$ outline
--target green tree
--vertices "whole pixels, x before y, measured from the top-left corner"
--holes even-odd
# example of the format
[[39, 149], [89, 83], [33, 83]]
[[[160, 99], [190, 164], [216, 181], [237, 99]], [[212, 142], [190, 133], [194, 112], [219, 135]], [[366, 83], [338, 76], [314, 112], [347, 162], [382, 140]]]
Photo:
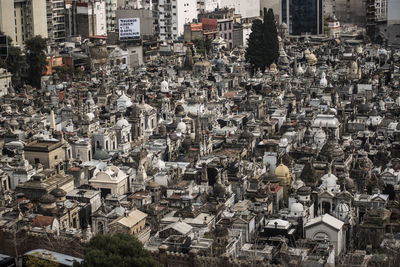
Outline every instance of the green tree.
[[[0, 68], [4, 68], [11, 72], [13, 76], [12, 77], [12, 82], [14, 86], [21, 86], [22, 84], [22, 75], [26, 70], [27, 65], [26, 63], [26, 59], [22, 52], [20, 48], [12, 45], [13, 40], [8, 36], [7, 37], [8, 51], [8, 55], [7, 59], [4, 60], [0, 58]], [[0, 36], [4, 33], [0, 32]]]
[[211, 49], [212, 43], [212, 42], [211, 38], [197, 38], [193, 40], [194, 45], [196, 46], [197, 52], [199, 54], [209, 53]]
[[272, 63], [277, 62], [279, 55], [279, 44], [277, 31], [274, 14], [272, 9], [267, 10], [265, 7], [264, 12], [264, 24], [263, 22], [264, 30], [263, 34], [264, 54], [264, 62], [265, 66], [269, 67]]
[[263, 38], [263, 23], [261, 20], [257, 19], [253, 21], [250, 35], [248, 39], [248, 48], [247, 46], [245, 57], [247, 62], [249, 62], [251, 67], [252, 72], [256, 72], [255, 71], [260, 68], [263, 72], [265, 70], [264, 55], [263, 47], [264, 49]]
[[128, 267], [139, 267], [156, 266], [156, 262], [151, 256], [149, 252], [144, 249], [140, 241], [133, 235], [119, 233], [114, 235], [97, 235], [92, 238], [84, 249], [84, 259], [82, 263], [78, 264], [77, 263], [73, 266], [94, 267], [107, 267], [111, 266]]
[[57, 73], [58, 76], [61, 81], [65, 81], [70, 78], [73, 74], [74, 73], [73, 69], [68, 66], [64, 65], [66, 66], [59, 66], [53, 67], [54, 72]]
[[328, 20], [325, 16], [324, 18], [324, 33], [328, 36], [330, 36], [331, 29], [330, 29]]
[[40, 36], [36, 36], [27, 40], [25, 43], [26, 58], [28, 66], [27, 76], [29, 84], [37, 88], [41, 88], [41, 79], [42, 73], [46, 68], [47, 63], [46, 60], [46, 40]]
[[264, 9], [264, 22], [258, 19], [253, 21], [252, 27], [252, 31], [249, 37], [248, 42], [248, 47], [246, 50], [246, 61], [250, 63], [251, 69], [253, 72], [259, 68], [263, 71], [273, 63], [278, 61], [279, 53], [279, 45], [278, 36], [273, 10], [271, 9]]

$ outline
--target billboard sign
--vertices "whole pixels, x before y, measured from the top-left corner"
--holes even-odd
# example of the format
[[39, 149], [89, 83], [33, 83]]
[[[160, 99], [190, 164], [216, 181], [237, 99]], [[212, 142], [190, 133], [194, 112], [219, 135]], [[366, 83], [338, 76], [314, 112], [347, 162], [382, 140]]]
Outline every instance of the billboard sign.
[[140, 39], [140, 19], [138, 18], [122, 18], [124, 19], [119, 19], [119, 39], [121, 40], [125, 40]]

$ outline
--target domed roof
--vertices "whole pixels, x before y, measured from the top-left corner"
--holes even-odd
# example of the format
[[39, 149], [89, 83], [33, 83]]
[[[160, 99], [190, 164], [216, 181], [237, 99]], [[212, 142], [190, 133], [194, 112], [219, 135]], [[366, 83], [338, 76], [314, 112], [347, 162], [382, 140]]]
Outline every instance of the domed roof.
[[122, 117], [117, 121], [116, 126], [117, 127], [121, 128], [124, 127], [128, 127], [130, 126], [129, 122], [124, 118]]
[[117, 103], [118, 101], [118, 106], [122, 106], [121, 105], [127, 108], [133, 105], [129, 97], [125, 95], [125, 94], [124, 92], [121, 96], [121, 97], [118, 98]]
[[105, 150], [101, 149], [97, 148], [99, 149], [96, 149], [94, 154], [93, 155], [93, 159], [96, 160], [107, 160], [111, 158], [111, 157]]
[[349, 178], [351, 177], [346, 177], [345, 180], [345, 184], [346, 188], [350, 189], [350, 190], [354, 189], [355, 185], [353, 179]]
[[318, 157], [327, 162], [331, 162], [334, 160], [340, 161], [344, 159], [344, 152], [342, 148], [339, 144], [337, 140], [335, 138], [331, 137], [332, 138], [329, 138], [327, 142], [322, 148]]
[[355, 71], [356, 70], [358, 70], [358, 65], [356, 61], [352, 61], [351, 65], [351, 69]]
[[343, 214], [344, 213], [348, 213], [350, 210], [349, 206], [345, 203], [342, 202], [338, 204], [336, 208], [336, 212]]
[[65, 197], [66, 196], [66, 192], [62, 189], [57, 187], [58, 188], [53, 189], [50, 193], [52, 195], [57, 198]]
[[328, 187], [333, 187], [337, 185], [337, 183], [336, 183], [338, 179], [335, 175], [332, 174], [330, 175], [326, 178], [326, 183]]
[[185, 113], [184, 112], [184, 107], [183, 106], [179, 104], [179, 105], [176, 106], [175, 110], [175, 114]]
[[182, 133], [186, 133], [187, 126], [186, 125], [183, 121], [180, 121], [177, 125], [177, 130], [178, 130]]
[[317, 57], [313, 54], [311, 53], [308, 57], [308, 62], [310, 65], [314, 65], [318, 62]]
[[314, 136], [314, 139], [317, 143], [318, 141], [322, 142], [326, 140], [326, 135], [325, 131], [321, 128], [319, 128], [316, 132]]
[[304, 186], [302, 187], [297, 190], [297, 194], [300, 195], [304, 195], [302, 196], [309, 195], [311, 192], [311, 188], [307, 186]]
[[95, 103], [92, 97], [92, 93], [90, 92], [88, 92], [88, 96], [86, 102], [85, 101], [86, 105], [94, 106], [95, 104]]
[[162, 170], [165, 168], [165, 162], [163, 160], [159, 159], [154, 163], [156, 164], [153, 164], [153, 168], [157, 169]]
[[161, 86], [161, 92], [166, 93], [170, 92], [169, 91], [169, 85], [167, 81], [165, 80], [164, 79], [161, 83], [160, 88]]
[[9, 121], [9, 125], [14, 126], [19, 126], [19, 124], [16, 120], [15, 118], [12, 118], [10, 122]]
[[332, 185], [336, 185], [336, 182], [338, 179], [335, 175], [330, 172], [321, 177], [321, 180], [327, 184]]
[[286, 23], [282, 23], [280, 26], [281, 29], [288, 29], [288, 25]]
[[275, 170], [275, 174], [278, 178], [282, 177], [286, 177], [290, 175], [290, 171], [288, 167], [282, 163], [280, 163], [278, 167], [277, 166]]
[[44, 195], [40, 197], [39, 202], [43, 204], [50, 204], [56, 202], [56, 198], [52, 195], [48, 193], [44, 194]]
[[302, 204], [300, 203], [293, 203], [290, 208], [290, 212], [293, 213], [302, 213], [304, 210], [304, 208]]

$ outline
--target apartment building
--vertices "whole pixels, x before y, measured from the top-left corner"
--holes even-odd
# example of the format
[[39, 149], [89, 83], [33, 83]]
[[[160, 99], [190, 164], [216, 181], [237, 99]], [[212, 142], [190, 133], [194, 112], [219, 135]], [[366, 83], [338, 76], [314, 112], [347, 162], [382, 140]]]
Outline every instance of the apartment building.
[[107, 31], [106, 8], [106, 0], [79, 0], [76, 4], [76, 20], [77, 34], [84, 37], [93, 36], [107, 36]]
[[118, 1], [116, 0], [106, 0], [105, 4], [106, 12], [106, 22], [107, 32], [114, 32], [117, 26], [116, 15], [116, 11], [118, 7]]
[[44, 38], [48, 38], [47, 15], [47, 9], [46, 0], [0, 0], [0, 31], [2, 31], [13, 39], [14, 44], [22, 46], [25, 40], [38, 35], [42, 36]]
[[357, 25], [364, 26], [366, 23], [366, 0], [324, 0], [323, 5], [324, 13], [325, 17], [335, 17], [342, 24], [353, 25]]
[[66, 31], [65, 8], [66, 8], [64, 0], [47, 0], [47, 19], [48, 37], [50, 41], [55, 42], [64, 42], [66, 37]]
[[153, 0], [153, 15], [154, 19], [155, 29], [159, 36], [160, 40], [175, 40], [182, 36], [184, 32], [184, 25], [192, 22], [197, 20], [198, 11], [197, 10], [197, 0]]

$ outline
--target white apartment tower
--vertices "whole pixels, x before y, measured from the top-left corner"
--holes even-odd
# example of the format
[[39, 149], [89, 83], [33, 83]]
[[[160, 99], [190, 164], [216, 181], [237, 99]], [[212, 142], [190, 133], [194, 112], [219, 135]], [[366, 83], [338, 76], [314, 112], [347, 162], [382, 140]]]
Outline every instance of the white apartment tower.
[[155, 20], [156, 29], [159, 34], [160, 40], [175, 40], [182, 36], [184, 31], [184, 25], [192, 22], [197, 20], [198, 11], [197, 10], [197, 0], [153, 0], [153, 12]]

